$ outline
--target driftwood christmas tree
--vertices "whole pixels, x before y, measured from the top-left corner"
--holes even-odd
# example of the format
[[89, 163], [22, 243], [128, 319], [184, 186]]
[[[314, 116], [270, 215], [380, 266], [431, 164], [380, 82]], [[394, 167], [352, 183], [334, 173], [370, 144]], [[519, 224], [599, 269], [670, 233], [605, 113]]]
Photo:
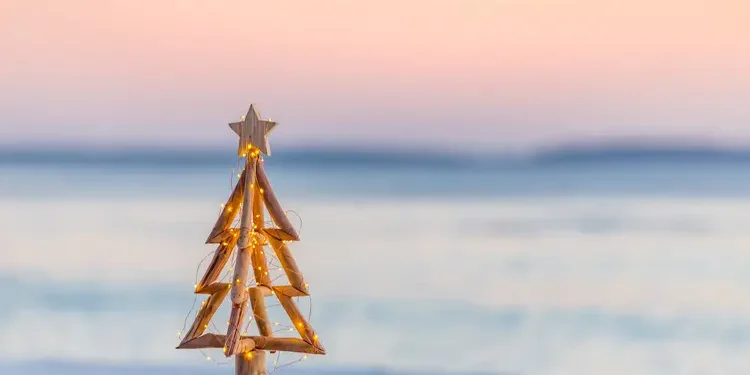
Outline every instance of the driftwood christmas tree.
[[[271, 156], [267, 135], [276, 125], [272, 120], [262, 120], [255, 106], [251, 105], [247, 115], [239, 122], [228, 124], [239, 137], [238, 155], [245, 159], [244, 169], [206, 242], [218, 246], [205, 274], [196, 286], [195, 293], [209, 295], [197, 313], [193, 324], [177, 348], [184, 349], [221, 348], [227, 358], [235, 355], [236, 375], [266, 374], [266, 351], [282, 351], [325, 355], [325, 351], [312, 327], [303, 316], [294, 301], [294, 297], [309, 296], [308, 287], [288, 247], [288, 242], [299, 241], [299, 236], [288, 219], [273, 191], [265, 171], [261, 154]], [[274, 337], [265, 302], [266, 297], [277, 298], [301, 338]], [[209, 323], [219, 307], [229, 294], [231, 301], [231, 311], [226, 335], [206, 333]], [[288, 280], [288, 285], [272, 285], [265, 249], [269, 245], [279, 260]], [[233, 267], [233, 276], [230, 283], [218, 282], [220, 276], [236, 248], [236, 262]], [[242, 330], [249, 310], [258, 328], [259, 336], [249, 336]], [[266, 209], [276, 227], [265, 228], [265, 213]], [[241, 215], [239, 228], [231, 227], [237, 214]], [[254, 283], [249, 281], [249, 272], [253, 273]]]

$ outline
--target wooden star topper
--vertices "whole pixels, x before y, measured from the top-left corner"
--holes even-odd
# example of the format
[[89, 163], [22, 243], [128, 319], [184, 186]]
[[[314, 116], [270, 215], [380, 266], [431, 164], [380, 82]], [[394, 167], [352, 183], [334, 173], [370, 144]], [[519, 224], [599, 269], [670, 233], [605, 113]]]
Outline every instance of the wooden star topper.
[[273, 128], [278, 124], [270, 120], [262, 120], [254, 104], [251, 104], [246, 116], [239, 122], [230, 123], [229, 125], [232, 130], [239, 135], [238, 155], [243, 155], [250, 151], [252, 148], [256, 148], [265, 155], [270, 156], [270, 146], [268, 142], [268, 135]]

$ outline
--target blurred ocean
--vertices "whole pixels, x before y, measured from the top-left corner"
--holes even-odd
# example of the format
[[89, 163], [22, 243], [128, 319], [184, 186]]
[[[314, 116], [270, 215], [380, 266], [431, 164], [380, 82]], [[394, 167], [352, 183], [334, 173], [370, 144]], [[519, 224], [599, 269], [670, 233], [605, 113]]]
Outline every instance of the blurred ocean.
[[[311, 322], [329, 353], [282, 369], [278, 373], [394, 374], [475, 373], [540, 375], [621, 374], [750, 374], [750, 156], [693, 152], [634, 152], [568, 153], [531, 160], [502, 161], [468, 157], [340, 152], [274, 152], [266, 168], [281, 202], [300, 231], [302, 241], [290, 246], [311, 288], [312, 302], [300, 301], [303, 312], [312, 307]], [[232, 374], [231, 367], [207, 360], [200, 351], [175, 351], [186, 316], [196, 300], [192, 292], [198, 265], [214, 248], [203, 243], [232, 187], [236, 164], [230, 152], [35, 152], [0, 152], [0, 328], [0, 375], [145, 374]], [[279, 365], [300, 358], [291, 355], [279, 359]]]

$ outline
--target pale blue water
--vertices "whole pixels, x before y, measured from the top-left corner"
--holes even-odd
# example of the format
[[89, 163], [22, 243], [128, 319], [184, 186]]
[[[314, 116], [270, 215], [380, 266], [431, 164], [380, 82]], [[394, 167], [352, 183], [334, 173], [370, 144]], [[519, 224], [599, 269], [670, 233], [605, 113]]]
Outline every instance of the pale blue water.
[[[605, 162], [471, 167], [442, 161], [413, 163], [326, 160], [311, 162], [304, 159], [281, 162], [268, 161], [269, 175], [285, 209], [300, 228], [302, 240], [291, 247], [312, 290], [312, 321], [329, 355], [310, 358], [278, 373], [436, 373], [591, 374], [750, 374], [750, 235], [750, 163], [722, 160], [610, 160]], [[208, 361], [200, 351], [174, 351], [185, 317], [193, 305], [192, 287], [199, 262], [214, 249], [203, 242], [230, 190], [233, 164], [222, 159], [204, 163], [168, 161], [105, 162], [17, 161], [0, 163], [0, 272], [0, 374], [229, 374], [232, 368]], [[292, 355], [280, 359], [281, 364], [300, 358]], [[227, 315], [220, 309], [218, 323]], [[301, 301], [303, 312], [311, 305]]]

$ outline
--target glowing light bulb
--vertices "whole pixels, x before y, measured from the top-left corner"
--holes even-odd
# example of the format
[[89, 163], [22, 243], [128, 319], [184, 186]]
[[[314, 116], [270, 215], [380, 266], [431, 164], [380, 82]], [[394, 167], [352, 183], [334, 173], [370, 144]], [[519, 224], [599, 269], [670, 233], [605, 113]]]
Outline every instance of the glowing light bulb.
[[209, 361], [213, 360], [212, 359], [210, 356], [208, 356], [205, 358]]
[[307, 355], [304, 355], [302, 359], [302, 360], [306, 360], [307, 359]]
[[248, 359], [252, 359], [253, 357], [253, 356], [252, 352], [247, 352], [246, 354], [246, 358]]

